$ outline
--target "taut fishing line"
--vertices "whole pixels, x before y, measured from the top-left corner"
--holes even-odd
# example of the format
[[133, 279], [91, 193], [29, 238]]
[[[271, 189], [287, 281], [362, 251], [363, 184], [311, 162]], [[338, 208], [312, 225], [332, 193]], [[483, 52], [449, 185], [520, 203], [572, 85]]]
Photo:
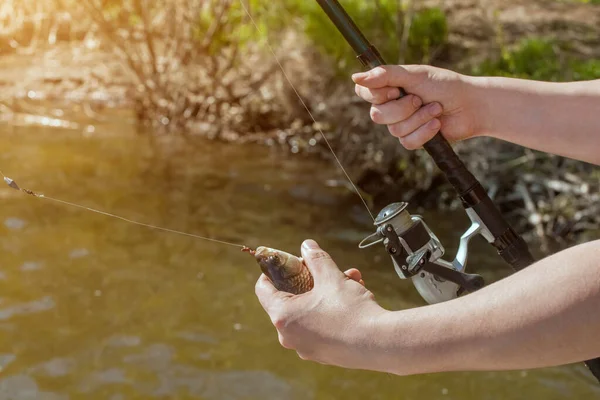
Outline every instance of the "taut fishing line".
[[40, 194], [24, 188], [21, 188], [15, 181], [8, 177], [0, 170], [0, 173], [3, 177], [6, 184], [12, 188], [37, 198], [47, 200], [82, 209], [95, 213], [124, 221], [133, 224], [153, 229], [186, 236], [222, 244], [242, 248], [246, 247], [244, 245], [220, 240], [207, 237], [184, 232], [161, 227], [148, 224], [136, 221], [113, 214], [99, 210], [77, 204]]

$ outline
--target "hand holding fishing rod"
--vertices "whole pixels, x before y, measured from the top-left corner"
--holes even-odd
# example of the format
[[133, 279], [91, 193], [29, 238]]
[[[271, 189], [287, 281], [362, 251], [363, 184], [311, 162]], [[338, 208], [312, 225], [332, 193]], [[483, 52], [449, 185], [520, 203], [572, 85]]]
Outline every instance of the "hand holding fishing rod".
[[[468, 170], [440, 131], [424, 144], [425, 150], [430, 154], [437, 165], [457, 192], [472, 223], [461, 239], [457, 255], [453, 262], [441, 260], [445, 249], [420, 217], [411, 217], [406, 210], [407, 204], [403, 203], [393, 204], [383, 209], [374, 222], [378, 230], [360, 244], [360, 248], [367, 247], [376, 243], [383, 243], [392, 260], [397, 273], [403, 279], [411, 278], [418, 291], [427, 302], [432, 303], [449, 300], [466, 291], [472, 292], [484, 286], [480, 276], [465, 274], [465, 269], [468, 245], [471, 238], [478, 234], [495, 247], [501, 257], [517, 271], [531, 264], [533, 260], [525, 242], [509, 225], [495, 206], [480, 183]], [[384, 65], [385, 61], [377, 50], [364, 36], [337, 0], [316, 0], [356, 53], [358, 58], [365, 67], [373, 68]], [[407, 97], [407, 92], [400, 86], [397, 92], [400, 98]], [[407, 242], [405, 236], [410, 237], [413, 241]]]

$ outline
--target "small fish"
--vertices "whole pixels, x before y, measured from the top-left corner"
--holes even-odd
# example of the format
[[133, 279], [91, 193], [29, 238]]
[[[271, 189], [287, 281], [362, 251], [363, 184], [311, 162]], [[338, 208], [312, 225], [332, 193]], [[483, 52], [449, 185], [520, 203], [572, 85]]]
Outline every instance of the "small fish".
[[310, 291], [314, 286], [313, 278], [302, 259], [291, 254], [278, 250], [261, 246], [255, 250], [245, 247], [242, 250], [254, 256], [262, 271], [272, 282], [276, 289], [294, 294], [301, 294]]

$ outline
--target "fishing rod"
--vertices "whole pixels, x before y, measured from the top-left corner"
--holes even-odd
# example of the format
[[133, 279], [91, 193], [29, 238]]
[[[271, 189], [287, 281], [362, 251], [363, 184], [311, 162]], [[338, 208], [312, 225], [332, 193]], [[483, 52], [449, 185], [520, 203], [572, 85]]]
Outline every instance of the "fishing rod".
[[[478, 275], [465, 273], [469, 242], [475, 235], [480, 235], [495, 248], [498, 253], [516, 272], [532, 264], [534, 259], [522, 237], [511, 227], [494, 204], [481, 184], [463, 163], [440, 131], [428, 142], [423, 146], [456, 191], [472, 224], [461, 237], [458, 250], [455, 258], [451, 263], [441, 259], [445, 251], [442, 244], [420, 216], [411, 215], [407, 210], [408, 204], [404, 202], [391, 204], [382, 209], [374, 221], [377, 230], [362, 241], [358, 246], [362, 249], [382, 242], [391, 258], [398, 276], [403, 279], [411, 279], [421, 296], [430, 304], [453, 299], [465, 292], [476, 291], [484, 286], [483, 278]], [[336, 0], [316, 0], [323, 10], [355, 52], [363, 67], [372, 69], [387, 64], [376, 47], [368, 41], [340, 3]], [[600, 358], [584, 362], [600, 382]], [[401, 98], [408, 94], [403, 88], [399, 88]]]

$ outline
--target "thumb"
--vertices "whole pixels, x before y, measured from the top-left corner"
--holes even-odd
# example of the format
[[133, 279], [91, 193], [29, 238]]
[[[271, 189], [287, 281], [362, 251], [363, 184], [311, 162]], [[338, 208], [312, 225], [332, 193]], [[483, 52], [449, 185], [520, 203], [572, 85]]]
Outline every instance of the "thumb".
[[355, 83], [362, 86], [373, 89], [388, 87], [403, 87], [405, 88], [415, 84], [418, 78], [419, 74], [407, 67], [396, 65], [388, 65], [384, 66], [379, 66], [369, 71], [352, 75], [352, 78]]
[[343, 279], [344, 275], [340, 270], [327, 252], [321, 249], [315, 241], [310, 239], [303, 242], [301, 249], [302, 257], [305, 263], [312, 275], [315, 282], [315, 285], [321, 282]]

